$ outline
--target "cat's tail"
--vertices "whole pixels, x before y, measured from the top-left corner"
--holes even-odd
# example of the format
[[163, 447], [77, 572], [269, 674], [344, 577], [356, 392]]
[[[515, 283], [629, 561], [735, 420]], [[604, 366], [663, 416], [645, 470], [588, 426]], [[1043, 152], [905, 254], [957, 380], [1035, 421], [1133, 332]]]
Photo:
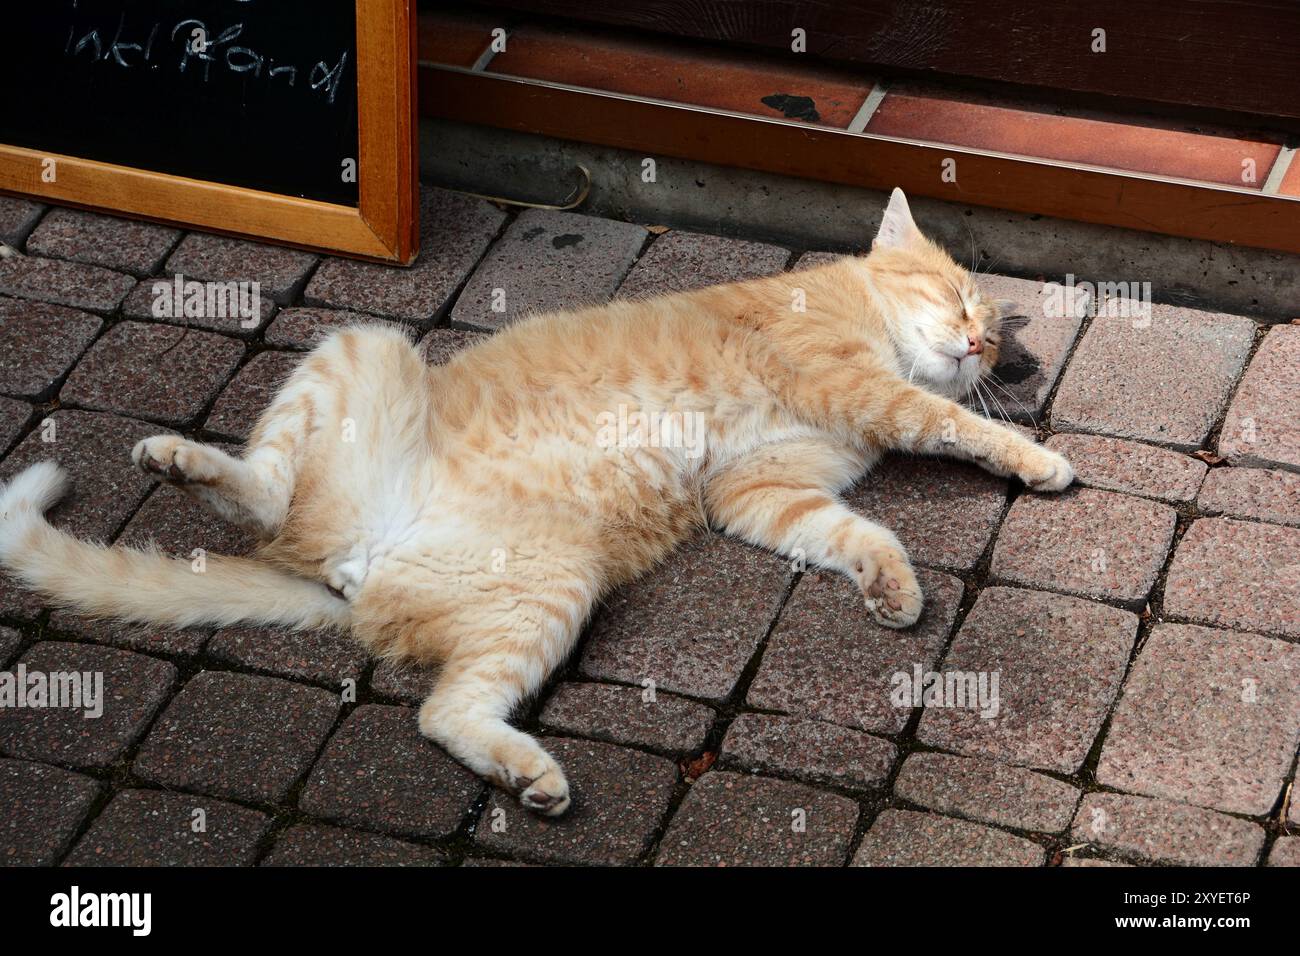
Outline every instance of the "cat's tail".
[[256, 559], [208, 555], [199, 563], [170, 558], [154, 549], [142, 550], [106, 546], [78, 539], [49, 525], [43, 513], [61, 497], [67, 486], [67, 474], [51, 461], [30, 466], [0, 488], [0, 565], [29, 587], [63, 606], [94, 616], [180, 627], [248, 623], [305, 628], [348, 625], [350, 606], [317, 583], [282, 572]]

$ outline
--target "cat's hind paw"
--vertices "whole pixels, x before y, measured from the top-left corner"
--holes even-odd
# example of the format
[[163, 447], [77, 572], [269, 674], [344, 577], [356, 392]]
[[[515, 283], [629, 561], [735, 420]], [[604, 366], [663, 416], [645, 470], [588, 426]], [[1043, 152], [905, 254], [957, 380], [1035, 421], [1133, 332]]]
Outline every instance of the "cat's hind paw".
[[890, 552], [881, 556], [876, 563], [874, 576], [869, 580], [860, 580], [867, 608], [877, 622], [889, 628], [906, 628], [917, 622], [922, 612], [925, 602], [914, 572], [905, 556], [894, 552]]

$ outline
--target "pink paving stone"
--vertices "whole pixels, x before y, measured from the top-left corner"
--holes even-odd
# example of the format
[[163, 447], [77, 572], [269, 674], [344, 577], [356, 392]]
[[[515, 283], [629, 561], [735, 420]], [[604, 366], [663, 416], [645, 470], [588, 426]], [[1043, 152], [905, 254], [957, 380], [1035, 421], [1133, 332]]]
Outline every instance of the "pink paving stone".
[[721, 758], [724, 766], [780, 776], [791, 776], [810, 782], [855, 789], [874, 788], [884, 783], [899, 754], [893, 743], [853, 729], [825, 722], [774, 715], [746, 713], [738, 716], [729, 727], [722, 745]]
[[1171, 546], [1177, 519], [1174, 509], [1163, 504], [1112, 492], [1083, 488], [1052, 495], [1025, 494], [1016, 501], [1005, 519], [993, 551], [991, 572], [996, 580], [1114, 602], [1132, 609], [1142, 609]]
[[273, 849], [259, 865], [292, 867], [313, 866], [422, 867], [447, 865], [440, 850], [375, 834], [335, 827], [299, 823], [280, 835]]
[[39, 399], [51, 398], [57, 382], [74, 364], [94, 339], [103, 323], [97, 316], [61, 307], [0, 297], [0, 393]]
[[991, 692], [992, 675], [998, 674], [998, 711], [996, 717], [982, 717], [979, 708], [926, 706], [917, 737], [926, 744], [973, 756], [982, 756], [1034, 768], [1073, 774], [1083, 763], [1119, 689], [1137, 631], [1137, 616], [1108, 606], [1053, 594], [994, 587], [983, 590], [961, 627], [938, 672], [983, 672]]
[[241, 298], [237, 289], [233, 294], [228, 288], [219, 290], [214, 287], [212, 305], [208, 305], [206, 286], [203, 291], [203, 303], [196, 314], [185, 314], [185, 302], [195, 300], [184, 290], [187, 283], [200, 281], [191, 276], [180, 275], [181, 291], [177, 294], [176, 273], [142, 280], [122, 303], [122, 314], [125, 318], [207, 330], [241, 338], [250, 338], [269, 321], [277, 308], [271, 296], [259, 293], [256, 299], [256, 312], [252, 308], [253, 302], [251, 289], [242, 294], [250, 298]]
[[13, 628], [0, 626], [0, 667], [7, 666], [17, 655], [18, 651], [24, 643], [24, 639], [21, 633]]
[[1206, 518], [1194, 522], [1176, 549], [1165, 585], [1164, 609], [1167, 616], [1194, 622], [1300, 638], [1300, 529], [1219, 518]]
[[716, 717], [715, 711], [705, 705], [669, 694], [656, 692], [651, 698], [643, 688], [599, 683], [566, 683], [560, 685], [547, 702], [539, 718], [540, 724], [548, 730], [639, 746], [670, 755], [685, 755], [701, 749]]
[[199, 653], [211, 635], [211, 629], [199, 627], [175, 629], [165, 625], [146, 625], [84, 618], [74, 612], [56, 609], [50, 614], [47, 637], [60, 635], [154, 655], [162, 655], [184, 659], [192, 659]]
[[1072, 857], [1064, 860], [1061, 864], [1062, 868], [1121, 868], [1132, 867], [1132, 864], [1108, 860], [1100, 858], [1080, 858]]
[[1107, 793], [1091, 793], [1084, 796], [1076, 815], [1071, 835], [1073, 840], [1123, 854], [1155, 861], [1190, 866], [1255, 866], [1264, 841], [1264, 831], [1253, 823], [1205, 809], [1145, 797]]
[[1197, 498], [1197, 508], [1204, 515], [1223, 515], [1300, 527], [1300, 475], [1289, 472], [1247, 468], [1218, 468], [1210, 472]]
[[436, 328], [431, 330], [416, 344], [427, 363], [435, 365], [444, 364], [459, 352], [486, 340], [489, 336], [484, 333], [448, 328]]
[[109, 329], [91, 348], [66, 380], [59, 397], [66, 403], [179, 425], [190, 421], [210, 403], [233, 373], [244, 353], [244, 344], [223, 336], [160, 324], [123, 322]]
[[180, 230], [159, 225], [79, 210], [58, 208], [51, 211], [27, 240], [27, 251], [32, 254], [87, 263], [142, 276], [153, 275], [180, 238]]
[[784, 597], [791, 571], [784, 560], [725, 536], [703, 535], [692, 540], [648, 575], [622, 588], [606, 599], [591, 625], [592, 636], [580, 664], [582, 672], [590, 678], [639, 685], [650, 679], [657, 688], [716, 702], [728, 697], [767, 631]]
[[186, 236], [167, 259], [165, 273], [169, 276], [179, 273], [189, 279], [220, 282], [231, 281], [260, 283], [260, 296], [281, 304], [288, 304], [302, 288], [319, 257], [311, 253], [239, 239], [196, 232]]
[[98, 312], [110, 312], [119, 305], [137, 283], [133, 277], [104, 268], [80, 263], [29, 256], [17, 256], [0, 260], [0, 294]]
[[1218, 453], [1237, 465], [1283, 468], [1300, 472], [1300, 326], [1277, 326], [1270, 330], [1261, 344], [1238, 388], [1225, 418], [1218, 445]]
[[846, 503], [854, 510], [894, 531], [915, 563], [963, 573], [974, 569], [1001, 519], [1006, 500], [1007, 482], [967, 463], [890, 455], [845, 495]]
[[612, 296], [639, 253], [648, 235], [643, 226], [572, 213], [529, 209], [519, 215], [485, 257], [466, 284], [450, 316], [454, 323], [494, 330], [528, 314], [603, 304]]
[[1043, 866], [1046, 856], [1044, 848], [1036, 843], [1003, 831], [940, 815], [888, 808], [880, 814], [870, 828], [852, 862], [853, 866], [892, 867], [940, 866], [1015, 866], [1028, 867]]
[[1064, 366], [1089, 307], [1088, 297], [1083, 289], [1066, 290], [1064, 286], [996, 275], [981, 275], [976, 281], [985, 300], [1010, 300], [1018, 306], [1003, 322], [1000, 355], [987, 388], [1013, 421], [1034, 424], [1042, 420], [1046, 402]]
[[1222, 412], [1253, 343], [1256, 327], [1250, 319], [1157, 304], [1152, 306], [1149, 321], [1136, 316], [1098, 314], [1081, 341], [1062, 379], [1052, 407], [1052, 427], [1059, 431], [1082, 431], [1151, 442], [1190, 452], [1200, 448]]
[[130, 451], [139, 440], [158, 432], [158, 426], [105, 414], [72, 410], [57, 410], [47, 417], [0, 463], [0, 481], [7, 480], [24, 468], [39, 461], [54, 460], [70, 473], [72, 481], [71, 492], [47, 514], [52, 523], [78, 536], [109, 540], [152, 489], [155, 482], [134, 468], [129, 459]]
[[636, 862], [649, 847], [668, 809], [679, 777], [677, 765], [670, 759], [600, 742], [549, 737], [541, 743], [565, 770], [573, 802], [563, 818], [546, 818], [523, 809], [514, 797], [494, 789], [476, 830], [475, 843], [480, 848], [533, 861], [577, 865], [628, 865]]
[[280, 348], [303, 349], [312, 349], [335, 331], [354, 325], [387, 325], [388, 321], [360, 312], [319, 308], [292, 308], [280, 311], [265, 332], [264, 340], [268, 345]]
[[1174, 503], [1185, 503], [1195, 498], [1208, 469], [1207, 465], [1198, 459], [1162, 448], [1123, 440], [1083, 434], [1062, 433], [1053, 436], [1046, 442], [1047, 446], [1065, 455], [1074, 468], [1077, 483], [1086, 486], [1148, 497]]
[[657, 237], [633, 267], [618, 289], [618, 298], [643, 298], [749, 279], [781, 272], [790, 256], [789, 250], [769, 244], [674, 230]]
[[4, 453], [15, 440], [31, 416], [32, 410], [31, 406], [24, 402], [0, 397], [0, 456]]
[[0, 866], [53, 866], [70, 847], [95, 805], [104, 785], [89, 777], [42, 764], [19, 760], [0, 759]]
[[1191, 626], [1161, 624], [1150, 634], [1131, 670], [1110, 725], [1095, 776], [1103, 786], [1249, 815], [1265, 815], [1272, 809], [1294, 759], [1300, 727], [1300, 646], [1264, 637]]
[[207, 555], [250, 556], [259, 544], [254, 535], [222, 519], [179, 488], [159, 482], [156, 489], [135, 514], [114, 543], [140, 548], [154, 545], [165, 554], [190, 561], [196, 559], [195, 551], [200, 549]]
[[354, 688], [359, 683], [370, 657], [360, 643], [345, 634], [322, 630], [294, 631], [248, 626], [239, 626], [218, 630], [205, 647], [206, 658], [293, 680], [310, 682], [341, 691], [350, 680]]
[[0, 196], [0, 241], [15, 247], [20, 247], [47, 207], [41, 204], [28, 200], [11, 197]]
[[444, 190], [422, 187], [420, 207], [421, 249], [416, 261], [409, 269], [342, 259], [327, 259], [315, 273], [304, 294], [307, 305], [346, 309], [406, 320], [425, 329], [439, 320], [505, 221], [507, 215], [488, 202]]
[[[858, 805], [845, 797], [800, 784], [716, 770], [707, 773], [692, 786], [661, 839], [656, 866], [841, 866], [845, 863], [858, 815]], [[795, 826], [796, 819], [803, 824], [801, 829]]]
[[441, 668], [436, 665], [417, 665], [409, 663], [396, 664], [389, 660], [380, 660], [373, 669], [370, 680], [370, 691], [381, 699], [397, 701], [401, 703], [418, 706], [429, 696], [435, 685]]
[[266, 351], [257, 355], [246, 364], [222, 392], [208, 416], [204, 426], [207, 430], [223, 435], [241, 439], [246, 438], [279, 389], [305, 357], [299, 352]]
[[908, 630], [891, 630], [875, 623], [866, 610], [860, 590], [853, 583], [834, 574], [807, 574], [801, 579], [782, 612], [745, 699], [749, 707], [809, 717], [869, 731], [896, 733], [904, 728], [913, 711], [912, 706], [896, 706], [891, 695], [896, 673], [911, 674], [914, 667], [931, 668], [945, 645], [962, 598], [963, 586], [958, 579], [923, 569], [917, 575], [927, 601], [920, 621]]
[[1044, 775], [995, 761], [933, 752], [917, 752], [907, 758], [895, 783], [895, 795], [913, 803], [947, 814], [1019, 829], [1055, 833], [1062, 831], [1069, 825], [1080, 797], [1080, 791], [1071, 785]]
[[1277, 839], [1270, 852], [1266, 864], [1271, 867], [1300, 867], [1300, 836], [1284, 836]]

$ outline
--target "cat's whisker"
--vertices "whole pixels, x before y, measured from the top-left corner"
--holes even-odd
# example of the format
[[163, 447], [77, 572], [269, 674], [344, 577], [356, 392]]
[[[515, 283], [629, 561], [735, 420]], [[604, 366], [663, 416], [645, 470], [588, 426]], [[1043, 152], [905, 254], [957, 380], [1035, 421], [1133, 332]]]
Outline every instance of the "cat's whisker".
[[1036, 417], [1033, 411], [1008, 388], [992, 370], [986, 373], [985, 380], [990, 384], [1000, 389], [1006, 397], [1019, 406], [1022, 411], [1026, 414], [1035, 425], [1037, 424]]

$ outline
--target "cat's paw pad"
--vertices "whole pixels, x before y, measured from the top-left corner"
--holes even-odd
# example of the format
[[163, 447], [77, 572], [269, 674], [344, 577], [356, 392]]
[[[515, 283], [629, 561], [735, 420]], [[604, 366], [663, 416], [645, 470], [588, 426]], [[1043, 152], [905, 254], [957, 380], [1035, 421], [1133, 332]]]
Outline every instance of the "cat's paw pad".
[[906, 628], [917, 622], [922, 612], [924, 604], [922, 592], [909, 562], [901, 555], [891, 553], [881, 557], [876, 564], [874, 576], [868, 581], [861, 581], [867, 608], [878, 623], [891, 628]]
[[175, 483], [187, 483], [211, 480], [203, 465], [203, 456], [199, 447], [180, 436], [170, 435], [159, 435], [141, 440], [135, 445], [132, 452], [132, 461], [144, 473]]
[[534, 780], [523, 789], [519, 797], [521, 805], [530, 810], [548, 816], [559, 816], [567, 811], [571, 803], [567, 781], [557, 767]]
[[1034, 446], [1034, 454], [1028, 456], [1017, 476], [1030, 489], [1036, 491], [1060, 491], [1068, 487], [1074, 480], [1074, 471], [1068, 460], [1061, 454], [1040, 446]]

